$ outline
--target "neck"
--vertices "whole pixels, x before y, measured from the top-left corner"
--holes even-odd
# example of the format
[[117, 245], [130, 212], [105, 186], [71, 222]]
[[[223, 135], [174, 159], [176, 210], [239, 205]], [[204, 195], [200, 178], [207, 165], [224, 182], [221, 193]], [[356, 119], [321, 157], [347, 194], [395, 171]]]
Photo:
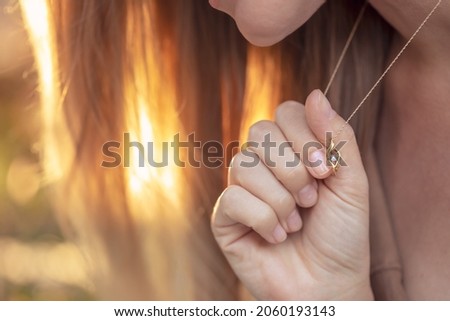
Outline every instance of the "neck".
[[[389, 73], [384, 84], [384, 97], [386, 109], [385, 113], [391, 117], [391, 121], [403, 126], [425, 126], [420, 132], [430, 132], [431, 129], [446, 133], [445, 138], [449, 134], [448, 119], [450, 119], [450, 111], [448, 104], [450, 97], [448, 86], [450, 82], [450, 57], [450, 45], [447, 39], [450, 32], [450, 24], [444, 16], [450, 16], [450, 1], [444, 0], [414, 40], [406, 50]], [[436, 4], [438, 0], [426, 0], [422, 1], [408, 0], [389, 1], [385, 0], [372, 0], [372, 4], [397, 31], [392, 43], [391, 60], [416, 30]], [[414, 131], [407, 129], [408, 133]]]
[[[397, 32], [400, 37], [403, 41], [407, 41], [435, 6], [439, 0], [425, 0], [421, 1], [415, 0], [400, 0], [396, 1], [388, 0], [369, 0], [371, 4], [380, 14]], [[450, 60], [450, 44], [447, 40], [450, 30], [450, 1], [442, 0], [439, 6], [432, 16], [410, 46], [413, 51], [422, 59], [443, 59]]]
[[[446, 67], [450, 65], [450, 54], [446, 53], [435, 54], [430, 48], [423, 49], [416, 46], [412, 46], [407, 48], [387, 76], [385, 84], [385, 95], [388, 102], [406, 110], [412, 109], [419, 113], [444, 113], [447, 118], [450, 117], [450, 111], [448, 103], [450, 100], [450, 93], [448, 89], [448, 84], [450, 84], [450, 69]], [[400, 35], [396, 35], [393, 40], [390, 60], [395, 56], [404, 44], [404, 40]]]
[[[447, 123], [450, 118], [450, 110], [449, 106], [450, 94], [448, 87], [450, 83], [450, 71], [447, 67], [450, 63], [450, 54], [435, 56], [425, 50], [421, 50], [417, 47], [410, 47], [403, 54], [386, 78], [384, 84], [384, 115], [392, 127], [390, 134], [399, 136], [402, 144], [409, 139], [417, 143], [430, 144], [429, 142], [443, 147], [447, 142], [447, 138], [450, 134], [450, 128]], [[405, 42], [401, 35], [396, 35], [393, 40], [391, 52], [391, 58], [396, 55]]]

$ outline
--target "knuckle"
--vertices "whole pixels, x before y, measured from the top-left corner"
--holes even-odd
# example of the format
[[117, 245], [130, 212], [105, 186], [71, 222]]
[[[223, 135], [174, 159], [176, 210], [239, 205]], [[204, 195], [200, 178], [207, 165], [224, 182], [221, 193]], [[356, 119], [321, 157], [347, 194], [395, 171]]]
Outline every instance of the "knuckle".
[[265, 120], [261, 120], [252, 125], [249, 129], [248, 137], [249, 141], [262, 141], [264, 136], [268, 133], [270, 133], [274, 128], [275, 124], [271, 121]]
[[224, 190], [216, 202], [213, 211], [210, 223], [214, 230], [216, 226], [220, 226], [221, 222], [225, 216], [229, 218], [233, 217], [233, 213], [234, 213], [236, 209], [236, 205], [243, 201], [242, 188], [236, 185], [230, 185]]
[[234, 156], [230, 164], [228, 172], [228, 178], [239, 183], [242, 183], [242, 179], [247, 178], [252, 174], [252, 170], [256, 167], [260, 166], [261, 161], [256, 153], [249, 151], [245, 152], [250, 154], [239, 153]]
[[275, 225], [277, 221], [276, 219], [276, 215], [275, 213], [270, 206], [266, 205], [262, 206], [259, 210], [258, 220], [255, 221], [252, 227], [254, 229], [260, 231], [268, 230], [272, 229]]
[[287, 215], [291, 213], [294, 209], [296, 205], [296, 203], [294, 199], [288, 192], [284, 191], [283, 191], [276, 195], [275, 196], [276, 202], [279, 209], [280, 215]]
[[228, 212], [230, 208], [230, 206], [238, 202], [241, 196], [241, 188], [238, 186], [234, 185], [230, 185], [225, 189], [220, 197], [219, 202], [219, 206], [224, 212]]
[[275, 111], [275, 116], [276, 122], [284, 122], [287, 120], [291, 119], [293, 113], [300, 113], [300, 114], [304, 112], [304, 105], [298, 102], [294, 101], [286, 101], [278, 106]]
[[213, 221], [212, 224], [216, 224], [216, 219], [217, 221], [218, 216], [227, 217], [232, 217], [236, 206], [236, 204], [243, 201], [239, 199], [242, 198], [241, 187], [234, 185], [230, 185], [224, 190], [218, 200], [214, 209]]
[[245, 156], [244, 156], [242, 152], [239, 152], [233, 157], [230, 163], [230, 168], [231, 170], [239, 168], [242, 168], [242, 163], [247, 160]]
[[304, 175], [305, 173], [305, 169], [301, 166], [294, 166], [292, 167], [287, 167], [280, 171], [279, 176], [278, 174], [280, 180], [284, 182], [288, 182], [293, 180], [297, 180], [301, 179]]

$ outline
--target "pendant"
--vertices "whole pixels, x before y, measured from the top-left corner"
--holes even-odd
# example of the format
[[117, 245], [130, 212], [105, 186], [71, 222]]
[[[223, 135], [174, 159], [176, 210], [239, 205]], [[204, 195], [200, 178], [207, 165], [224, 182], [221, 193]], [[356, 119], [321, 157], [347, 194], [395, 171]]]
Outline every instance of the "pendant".
[[335, 176], [340, 166], [341, 157], [340, 153], [335, 147], [333, 140], [331, 139], [329, 144], [327, 148], [326, 154], [328, 166], [332, 166], [331, 167]]

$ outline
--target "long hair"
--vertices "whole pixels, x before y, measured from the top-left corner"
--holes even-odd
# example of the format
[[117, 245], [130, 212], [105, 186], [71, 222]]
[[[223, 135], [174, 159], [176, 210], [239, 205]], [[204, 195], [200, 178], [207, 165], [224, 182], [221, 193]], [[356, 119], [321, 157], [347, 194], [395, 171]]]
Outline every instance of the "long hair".
[[[140, 155], [130, 154], [131, 167], [104, 168], [102, 149], [106, 141], [123, 141], [124, 132], [135, 141], [154, 142], [156, 156], [162, 156], [161, 143], [171, 141], [176, 133], [184, 138], [192, 132], [199, 141], [220, 141], [225, 145], [244, 136], [248, 127], [257, 120], [271, 118], [275, 107], [284, 100], [291, 99], [303, 102], [311, 90], [325, 87], [364, 0], [328, 1], [304, 26], [277, 45], [267, 48], [258, 48], [249, 44], [241, 37], [232, 19], [210, 8], [206, 0], [124, 0], [79, 0], [75, 1], [21, 0], [23, 14], [33, 45], [40, 82], [42, 126], [41, 159], [51, 190], [56, 212], [67, 235], [81, 246], [91, 267], [99, 299], [235, 299], [239, 297], [239, 283], [216, 245], [209, 228], [209, 217], [214, 203], [225, 185], [225, 168], [180, 168], [173, 163], [161, 168], [136, 166]], [[391, 30], [373, 9], [368, 9], [329, 94], [334, 108], [346, 118], [382, 72], [389, 45]], [[381, 95], [377, 89], [352, 123], [363, 154], [371, 147]]]

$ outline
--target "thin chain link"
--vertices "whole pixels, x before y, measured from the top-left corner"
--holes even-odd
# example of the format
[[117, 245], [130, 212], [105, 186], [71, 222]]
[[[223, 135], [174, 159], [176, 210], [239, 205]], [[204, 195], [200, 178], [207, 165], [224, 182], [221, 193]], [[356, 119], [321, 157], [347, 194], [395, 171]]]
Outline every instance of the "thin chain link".
[[365, 3], [361, 9], [357, 18], [353, 26], [349, 36], [343, 49], [336, 65], [333, 71], [324, 93], [325, 97], [327, 95], [330, 89], [336, 75], [341, 65], [347, 51], [354, 37], [368, 5], [368, 2], [365, 2]]
[[[366, 95], [352, 113], [347, 119], [345, 123], [340, 129], [334, 137], [334, 139], [341, 134], [345, 127], [356, 114], [367, 100], [369, 97], [378, 86], [399, 58], [414, 39], [435, 12], [443, 0], [439, 0], [434, 7], [417, 29], [407, 42], [392, 61], [383, 73], [375, 83]], [[354, 27], [345, 46], [338, 62], [334, 70], [329, 83], [325, 91], [325, 95], [327, 94], [332, 83], [347, 51], [351, 41], [353, 38], [357, 28], [360, 22], [364, 12], [367, 5], [367, 1], [363, 8], [362, 8]]]

